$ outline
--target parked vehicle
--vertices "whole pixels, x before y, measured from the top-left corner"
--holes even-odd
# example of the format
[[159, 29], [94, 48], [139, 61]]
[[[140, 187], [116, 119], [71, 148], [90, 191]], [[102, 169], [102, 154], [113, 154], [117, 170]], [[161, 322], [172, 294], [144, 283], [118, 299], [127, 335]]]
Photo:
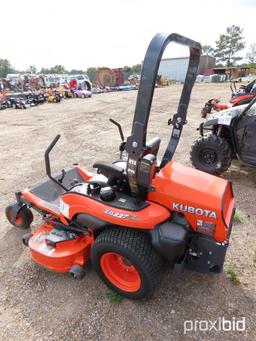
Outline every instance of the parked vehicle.
[[0, 110], [3, 110], [11, 107], [11, 102], [6, 99], [4, 99], [0, 101]]
[[12, 107], [16, 109], [25, 109], [30, 108], [30, 104], [29, 100], [28, 100], [25, 98], [21, 96], [14, 98], [12, 103]]
[[226, 171], [230, 166], [233, 159], [237, 159], [246, 165], [256, 167], [256, 98], [255, 96], [249, 104], [239, 106], [224, 110], [218, 113], [213, 114], [208, 117], [206, 121], [200, 124], [199, 129], [201, 137], [195, 141], [191, 149], [191, 161], [195, 168], [199, 169], [208, 173], [219, 175]]
[[79, 98], [88, 98], [92, 96], [92, 92], [87, 90], [74, 90], [73, 93], [74, 97]]
[[92, 85], [92, 84], [88, 76], [89, 75], [83, 74], [79, 74], [81, 75], [70, 75], [68, 78], [69, 81], [76, 80], [77, 84], [77, 88], [78, 90], [82, 90], [84, 89], [90, 91], [91, 91]]
[[212, 110], [217, 111], [219, 111], [227, 109], [231, 107], [239, 106], [240, 105], [249, 103], [256, 94], [256, 79], [246, 85], [241, 85], [239, 89], [236, 88], [236, 82], [231, 82], [230, 84], [231, 94], [231, 98], [229, 103], [221, 103], [220, 100], [216, 99], [213, 98], [206, 102], [204, 107], [202, 109], [201, 114], [202, 118], [206, 118], [208, 114], [212, 114]]
[[46, 99], [48, 103], [59, 103], [61, 101], [62, 97], [60, 93], [56, 90], [55, 91], [49, 92], [47, 97]]

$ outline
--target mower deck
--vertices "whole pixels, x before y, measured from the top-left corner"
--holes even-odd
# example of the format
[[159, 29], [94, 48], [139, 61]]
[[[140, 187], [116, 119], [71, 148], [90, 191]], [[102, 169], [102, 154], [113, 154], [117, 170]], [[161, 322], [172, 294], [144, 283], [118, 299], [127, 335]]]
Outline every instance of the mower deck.
[[74, 264], [84, 267], [88, 261], [90, 248], [92, 243], [92, 237], [64, 229], [49, 223], [43, 223], [29, 239], [28, 244], [32, 258], [35, 262], [48, 269], [58, 272], [69, 272]]

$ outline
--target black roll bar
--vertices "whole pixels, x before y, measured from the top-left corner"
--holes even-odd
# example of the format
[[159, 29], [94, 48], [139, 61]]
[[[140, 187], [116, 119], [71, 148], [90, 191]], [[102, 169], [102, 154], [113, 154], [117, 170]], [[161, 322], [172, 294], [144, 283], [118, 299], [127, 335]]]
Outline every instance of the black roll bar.
[[164, 167], [172, 158], [177, 146], [183, 126], [186, 122], [187, 111], [191, 93], [196, 78], [201, 52], [201, 45], [197, 42], [175, 33], [170, 34], [158, 33], [153, 38], [150, 43], [145, 56], [141, 76], [131, 134], [127, 139], [126, 149], [128, 156], [127, 172], [130, 186], [134, 195], [138, 194], [138, 190], [136, 178], [137, 163], [142, 155], [146, 145], [147, 128], [151, 107], [159, 66], [164, 50], [171, 41], [183, 45], [188, 46], [190, 51], [189, 63], [183, 88], [179, 103], [177, 112], [168, 123], [173, 125], [173, 130], [170, 140], [163, 157], [160, 167]]

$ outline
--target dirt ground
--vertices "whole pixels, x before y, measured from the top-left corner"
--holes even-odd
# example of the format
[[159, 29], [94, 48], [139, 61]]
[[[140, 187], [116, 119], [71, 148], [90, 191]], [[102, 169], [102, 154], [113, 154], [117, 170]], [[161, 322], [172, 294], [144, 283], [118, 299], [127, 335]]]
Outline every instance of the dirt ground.
[[[256, 340], [256, 308], [255, 304], [256, 292], [256, 226], [255, 221], [256, 171], [235, 162], [225, 176], [233, 182], [238, 209], [244, 221], [234, 225], [223, 273], [218, 275], [214, 274], [201, 274], [185, 271], [178, 280], [172, 281], [171, 272], [167, 272], [161, 285], [150, 301], [133, 301], [125, 299], [115, 304], [108, 299], [107, 294], [108, 290], [89, 265], [85, 277], [82, 281], [73, 280], [68, 274], [56, 274], [43, 269], [32, 262], [29, 256], [29, 250], [22, 245], [21, 238], [23, 233], [10, 225], [6, 220], [4, 214], [5, 207], [14, 200], [14, 191], [23, 189], [45, 176], [43, 158], [44, 150], [55, 135], [59, 132], [62, 136], [52, 155], [52, 168], [56, 171], [76, 162], [90, 170], [94, 160], [105, 160], [112, 161], [117, 158], [119, 139], [117, 129], [107, 121], [110, 116], [122, 123], [126, 136], [129, 134], [134, 110], [137, 91], [94, 95], [91, 99], [76, 99], [63, 101], [59, 104], [47, 104], [27, 110], [5, 110], [0, 112], [0, 303], [0, 340], [111, 340], [115, 341], [166, 340]], [[214, 96], [227, 100], [230, 95], [228, 84], [197, 84], [194, 88], [188, 115], [188, 123], [184, 128], [180, 144], [175, 156], [176, 160], [189, 165], [189, 151], [192, 143], [198, 135], [196, 129], [200, 121], [198, 113], [206, 100]], [[149, 127], [149, 137], [161, 135], [162, 139], [162, 152], [166, 145], [171, 129], [166, 122], [176, 111], [176, 107], [181, 89], [181, 85], [173, 85], [167, 88], [156, 89]], [[184, 332], [184, 320], [209, 320], [214, 321], [222, 317], [228, 319], [245, 317], [246, 327], [245, 332], [202, 331]], [[227, 270], [232, 265], [241, 281], [241, 285], [234, 285], [228, 277]], [[34, 226], [40, 221], [36, 215]]]

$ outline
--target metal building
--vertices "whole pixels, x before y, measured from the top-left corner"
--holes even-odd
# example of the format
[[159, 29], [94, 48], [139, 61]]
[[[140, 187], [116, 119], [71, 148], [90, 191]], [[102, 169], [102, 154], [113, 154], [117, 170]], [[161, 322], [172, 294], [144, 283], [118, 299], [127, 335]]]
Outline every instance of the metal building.
[[[166, 58], [161, 60], [159, 68], [158, 74], [168, 78], [168, 80], [181, 81], [182, 83], [185, 79], [189, 61], [189, 57], [179, 57], [175, 58]], [[215, 65], [215, 58], [207, 55], [203, 55], [200, 59], [199, 69], [198, 70], [198, 74], [203, 74], [205, 70], [210, 68], [212, 69]]]
[[189, 58], [187, 57], [181, 57], [177, 58], [170, 58], [162, 59], [160, 63], [158, 74], [162, 76], [162, 77], [166, 77], [169, 79], [167, 80], [184, 81], [185, 79], [186, 73], [188, 68]]

